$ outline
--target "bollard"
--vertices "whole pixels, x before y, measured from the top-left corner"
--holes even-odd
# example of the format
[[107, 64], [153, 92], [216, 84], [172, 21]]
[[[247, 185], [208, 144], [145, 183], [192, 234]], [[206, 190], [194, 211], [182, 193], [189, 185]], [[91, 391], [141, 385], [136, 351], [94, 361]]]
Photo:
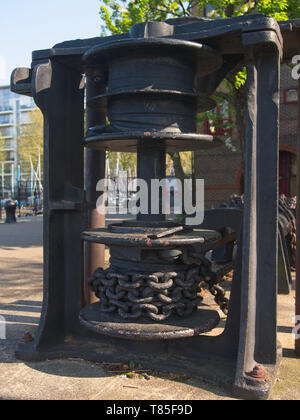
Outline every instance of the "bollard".
[[16, 215], [17, 204], [15, 201], [11, 200], [7, 200], [5, 203], [6, 218], [5, 223], [8, 224], [16, 223], [17, 222]]

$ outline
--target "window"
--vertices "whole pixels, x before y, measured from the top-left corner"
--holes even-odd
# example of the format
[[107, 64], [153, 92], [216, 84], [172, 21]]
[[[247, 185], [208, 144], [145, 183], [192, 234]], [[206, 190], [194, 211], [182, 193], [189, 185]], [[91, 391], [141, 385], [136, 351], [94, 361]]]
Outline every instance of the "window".
[[20, 108], [23, 110], [30, 109], [35, 107], [35, 103], [33, 99], [34, 98], [28, 97], [22, 97], [20, 103]]
[[30, 123], [30, 114], [27, 112], [22, 112], [20, 116], [20, 123], [23, 124]]
[[14, 147], [13, 141], [9, 140], [5, 140], [4, 143], [4, 147], [7, 149], [13, 149]]
[[204, 120], [204, 130], [205, 134], [215, 135], [222, 136], [232, 136], [232, 120], [230, 114], [230, 107], [228, 103], [224, 103], [224, 104], [218, 107], [213, 111], [214, 115], [211, 122], [208, 118]]
[[5, 152], [5, 160], [8, 161], [14, 161], [14, 152], [10, 151], [6, 151], [8, 152]]
[[294, 104], [298, 102], [298, 90], [295, 88], [291, 88], [293, 89], [288, 89], [284, 91], [284, 104]]
[[1, 115], [0, 116], [0, 124], [7, 124], [11, 123], [11, 118], [10, 114], [3, 114]]
[[4, 128], [0, 128], [0, 133], [1, 133], [3, 137], [13, 137], [13, 132], [11, 128], [9, 127], [2, 127]]

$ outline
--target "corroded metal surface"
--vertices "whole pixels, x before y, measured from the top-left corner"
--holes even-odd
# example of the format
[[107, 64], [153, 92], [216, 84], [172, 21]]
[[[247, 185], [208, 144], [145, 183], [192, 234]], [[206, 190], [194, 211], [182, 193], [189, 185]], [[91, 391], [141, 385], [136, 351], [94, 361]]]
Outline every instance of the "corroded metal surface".
[[106, 150], [126, 152], [136, 152], [140, 139], [149, 142], [156, 141], [157, 147], [160, 147], [159, 141], [163, 141], [165, 147], [167, 152], [171, 152], [191, 150], [208, 149], [223, 146], [223, 141], [217, 137], [209, 135], [197, 134], [184, 134], [186, 133], [175, 134], [171, 132], [160, 132], [152, 133], [148, 131], [132, 131], [127, 133], [113, 132], [108, 132], [108, 128], [103, 127], [100, 134], [100, 130], [94, 129], [88, 135], [85, 139], [84, 145], [93, 149], [102, 150]]
[[103, 229], [93, 229], [84, 231], [81, 237], [85, 240], [110, 245], [131, 246], [147, 248], [153, 247], [154, 248], [163, 248], [181, 245], [196, 244], [209, 244], [213, 245], [216, 242], [221, 239], [221, 234], [215, 231], [195, 229], [187, 233], [184, 231], [180, 233], [180, 232], [169, 237], [163, 237], [155, 239], [149, 237], [149, 235], [155, 235], [155, 233], [161, 233], [165, 229], [155, 228], [156, 229], [135, 227], [128, 228], [119, 226], [120, 227], [111, 230]]
[[17, 202], [12, 200], [7, 200], [4, 205], [6, 213], [6, 218], [5, 223], [9, 224], [18, 222], [17, 221], [16, 216]]
[[[107, 90], [105, 94], [87, 97], [87, 104], [97, 108], [107, 106], [107, 112], [109, 123], [102, 126], [91, 127], [85, 140], [84, 145], [102, 150], [137, 151], [141, 141], [150, 141], [154, 147], [161, 147], [166, 151], [195, 150], [204, 147], [208, 148], [218, 146], [222, 143], [215, 137], [195, 134], [197, 112], [203, 112], [214, 108], [216, 104], [208, 95], [197, 93], [196, 80], [217, 70], [222, 66], [222, 56], [214, 49], [205, 45], [188, 41], [165, 38], [143, 36], [135, 37], [136, 31], [132, 31], [133, 39], [115, 40], [93, 47], [84, 54], [83, 59], [86, 67], [98, 67], [107, 71]], [[171, 28], [168, 24], [164, 28]]]
[[[137, 150], [137, 162], [138, 178], [145, 180], [149, 188], [152, 180], [166, 178], [166, 151], [195, 150], [219, 145], [220, 141], [216, 137], [196, 134], [197, 113], [212, 109], [216, 103], [206, 95], [197, 93], [197, 78], [205, 76], [217, 70], [222, 66], [223, 60], [217, 50], [199, 43], [158, 37], [158, 32], [170, 31], [171, 25], [155, 23], [133, 27], [131, 33], [132, 39], [111, 41], [93, 48], [84, 54], [83, 60], [87, 68], [101, 68], [107, 72], [107, 90], [105, 94], [87, 97], [87, 103], [94, 108], [107, 106], [108, 124], [91, 127], [85, 139], [85, 146], [101, 149], [128, 151]], [[148, 196], [148, 212], [138, 215], [137, 219], [145, 224], [130, 225], [126, 224], [110, 225], [108, 229], [89, 230], [82, 233], [82, 240], [110, 245], [111, 251], [110, 268], [105, 271], [99, 268], [90, 279], [91, 288], [100, 299], [99, 311], [105, 313], [116, 313], [123, 319], [130, 321], [146, 317], [158, 322], [163, 322], [174, 314], [183, 317], [191, 316], [201, 301], [201, 283], [209, 284], [209, 289], [221, 307], [225, 297], [218, 288], [216, 277], [202, 272], [205, 267], [205, 253], [223, 238], [218, 232], [193, 229], [181, 225], [167, 226], [161, 203], [157, 215], [152, 213], [151, 202], [155, 198]], [[162, 248], [167, 251], [163, 253], [154, 252]], [[153, 219], [161, 223], [152, 225]], [[187, 248], [196, 245], [198, 250]], [[197, 252], [197, 256], [193, 258], [192, 251]], [[134, 259], [137, 264], [133, 267]]]
[[111, 269], [106, 270], [98, 269], [90, 279], [90, 284], [91, 288], [100, 299], [99, 311], [106, 313], [117, 312], [121, 318], [129, 320], [135, 320], [141, 317], [146, 317], [151, 319], [156, 322], [164, 321], [175, 313], [179, 316], [185, 317], [190, 315], [197, 307], [201, 303], [203, 299], [200, 295], [201, 289], [201, 279], [198, 268], [193, 267], [186, 272], [157, 272], [151, 274], [141, 273], [133, 273], [123, 274], [115, 272]]
[[[208, 289], [223, 312], [227, 315], [229, 302], [223, 289], [220, 285], [224, 274], [232, 268], [232, 263], [216, 268], [204, 254], [192, 248], [178, 248], [150, 255], [148, 251], [138, 263], [133, 264], [122, 249], [116, 255], [120, 258], [115, 258], [117, 250], [113, 249], [110, 268], [103, 270], [100, 266], [89, 279], [90, 288], [100, 300], [99, 311], [105, 313], [116, 313], [125, 320], [136, 320], [142, 317], [149, 318], [157, 322], [164, 321], [174, 314], [183, 317], [187, 317], [197, 310], [198, 304], [203, 301], [203, 290]], [[160, 267], [160, 271], [152, 271]]]
[[[299, 53], [299, 21], [278, 23], [273, 19], [263, 15], [249, 15], [230, 19], [203, 20], [195, 18], [152, 22], [136, 25], [126, 34], [63, 42], [50, 49], [34, 52], [31, 69], [18, 69], [13, 72], [11, 82], [13, 92], [33, 96], [37, 104], [44, 111], [46, 126], [45, 126], [45, 303], [35, 341], [18, 348], [17, 355], [26, 360], [40, 360], [41, 358], [70, 357], [76, 355], [87, 359], [92, 346], [96, 361], [100, 357], [130, 357], [135, 359], [145, 354], [152, 359], [160, 353], [165, 369], [172, 368], [171, 358], [175, 352], [179, 356], [176, 363], [195, 357], [192, 374], [202, 358], [202, 365], [210, 369], [200, 369], [202, 376], [214, 381], [222, 379], [224, 371], [216, 361], [222, 359], [222, 365], [230, 359], [230, 382], [238, 395], [247, 398], [266, 398], [276, 376], [279, 354], [276, 339], [277, 240], [278, 203], [277, 202], [278, 161], [279, 60], [282, 56], [289, 58]], [[163, 153], [171, 150], [193, 150], [215, 142], [214, 139], [195, 138], [196, 116], [198, 108], [195, 94], [201, 96], [202, 105], [210, 109], [212, 102], [209, 98], [229, 72], [247, 66], [247, 131], [245, 145], [245, 195], [247, 196], [240, 227], [227, 212], [206, 212], [205, 226], [210, 229], [222, 229], [229, 226], [242, 234], [237, 236], [238, 246], [235, 274], [232, 283], [229, 312], [224, 333], [217, 337], [196, 337], [186, 340], [170, 340], [167, 347], [162, 340], [142, 342], [137, 339], [131, 343], [127, 340], [108, 339], [104, 334], [86, 334], [77, 317], [83, 305], [80, 231], [86, 204], [81, 207], [76, 205], [84, 200], [82, 151], [84, 93], [82, 89], [82, 75], [85, 73], [90, 79], [88, 85], [97, 81], [90, 77], [92, 69], [101, 70], [102, 63], [106, 71], [101, 81], [104, 88], [87, 94], [90, 106], [99, 106], [99, 116], [87, 126], [90, 128], [85, 146], [102, 145], [102, 149], [133, 151], [136, 147], [142, 162], [147, 154], [147, 165], [139, 165], [138, 173], [141, 179], [162, 179], [165, 176]], [[134, 60], [137, 69], [146, 56], [112, 63], [118, 55], [112, 56], [119, 47], [128, 43], [136, 44], [136, 39], [150, 39], [142, 42], [138, 53], [144, 54], [154, 37], [165, 47], [156, 48], [152, 69], [155, 65], [164, 67], [166, 77], [155, 78], [149, 65], [145, 80], [132, 76], [130, 68]], [[143, 250], [133, 253], [134, 247], [124, 247], [132, 264], [143, 264]], [[177, 249], [160, 248], [162, 260], [168, 261], [178, 257]], [[88, 64], [81, 57], [94, 46], [100, 58]], [[256, 368], [258, 359], [263, 369], [267, 366], [269, 378], [261, 383], [253, 377], [262, 375]], [[124, 256], [119, 248], [114, 250], [113, 264], [119, 264]], [[159, 116], [164, 105], [160, 101], [172, 102], [168, 114]], [[95, 326], [88, 315], [86, 327], [105, 331], [104, 326]], [[135, 97], [131, 109], [135, 115], [129, 118], [128, 98]], [[125, 78], [114, 78], [121, 65]], [[169, 63], [178, 70], [169, 77]], [[205, 52], [198, 64], [197, 50]], [[206, 64], [208, 46], [213, 52]], [[208, 62], [211, 73], [204, 76]], [[107, 48], [104, 55], [99, 50], [106, 44]], [[191, 50], [183, 41], [193, 42]], [[182, 52], [187, 47], [188, 61]], [[160, 213], [156, 220], [164, 220]], [[106, 125], [106, 116], [111, 125]], [[184, 106], [180, 102], [185, 96]]]
[[144, 318], [135, 322], [124, 320], [118, 316], [113, 314], [105, 314], [99, 310], [100, 303], [97, 303], [84, 308], [80, 313], [80, 322], [86, 327], [91, 330], [101, 334], [120, 338], [138, 340], [164, 340], [177, 339], [186, 337], [190, 337], [208, 332], [217, 326], [220, 320], [218, 312], [205, 306], [200, 306], [197, 311], [187, 318], [181, 318], [175, 315], [169, 318], [164, 322], [159, 323]]
[[[133, 37], [132, 39], [120, 40], [116, 41], [114, 40], [101, 45], [96, 46], [87, 51], [83, 56], [85, 63], [89, 65], [95, 65], [102, 66], [108, 63], [112, 66], [116, 66], [115, 58], [119, 61], [124, 59], [127, 61], [128, 57], [142, 59], [146, 55], [154, 60], [152, 64], [147, 62], [150, 66], [148, 75], [156, 82], [157, 73], [157, 64], [162, 56], [171, 66], [170, 60], [165, 57], [179, 55], [190, 64], [196, 65], [199, 75], [204, 76], [218, 70], [222, 64], [222, 56], [215, 50], [209, 46], [198, 43], [183, 40], [167, 38], [149, 38], [145, 37], [141, 38], [137, 38]], [[175, 84], [175, 87], [178, 87], [175, 81], [168, 78], [168, 84]], [[157, 84], [161, 83], [162, 77], [160, 72]], [[139, 88], [147, 86], [142, 85], [138, 85]], [[148, 72], [143, 66], [142, 70]], [[134, 87], [138, 82], [134, 81]]]

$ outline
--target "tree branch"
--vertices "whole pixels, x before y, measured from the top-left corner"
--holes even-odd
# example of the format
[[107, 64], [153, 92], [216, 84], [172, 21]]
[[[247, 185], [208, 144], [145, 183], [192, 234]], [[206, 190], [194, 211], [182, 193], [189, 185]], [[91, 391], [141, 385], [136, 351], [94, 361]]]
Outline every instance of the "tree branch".
[[180, 0], [178, 0], [178, 2], [181, 7], [184, 14], [184, 16], [187, 12], [182, 1]]
[[232, 102], [233, 96], [229, 94], [219, 91], [220, 92], [216, 91], [214, 94], [214, 95], [223, 99], [229, 102]]
[[181, 17], [183, 16], [179, 13], [173, 12], [175, 11], [170, 11], [170, 9], [165, 5], [161, 4], [160, 7], [168, 14], [170, 14], [176, 17]]

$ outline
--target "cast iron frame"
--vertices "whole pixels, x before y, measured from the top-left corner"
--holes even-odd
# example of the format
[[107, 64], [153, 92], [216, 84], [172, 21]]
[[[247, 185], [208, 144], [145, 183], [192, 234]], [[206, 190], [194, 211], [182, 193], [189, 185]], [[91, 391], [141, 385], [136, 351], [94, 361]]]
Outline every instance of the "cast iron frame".
[[[278, 25], [274, 19], [261, 15], [255, 15], [223, 20], [209, 21], [193, 18], [167, 21], [175, 27], [172, 37], [211, 45], [223, 55], [224, 66], [207, 79], [202, 87], [209, 96], [230, 70], [243, 61], [247, 67], [247, 120], [245, 174], [245, 205], [241, 230], [238, 221], [241, 217], [239, 209], [225, 209], [206, 212], [204, 226], [213, 229], [231, 227], [240, 233], [237, 262], [231, 293], [229, 313], [224, 333], [218, 337], [205, 336], [151, 343], [151, 357], [149, 357], [149, 343], [129, 341], [102, 337], [85, 330], [79, 323], [78, 315], [82, 307], [93, 300], [86, 288], [86, 278], [104, 262], [104, 246], [84, 244], [79, 240], [83, 228], [102, 227], [105, 221], [95, 211], [95, 187], [98, 179], [104, 177], [104, 152], [89, 150], [86, 155], [85, 174], [84, 169], [82, 140], [83, 136], [84, 94], [82, 79], [83, 69], [81, 57], [92, 46], [106, 42], [108, 37], [64, 42], [48, 50], [34, 52], [31, 69], [17, 69], [12, 73], [11, 87], [14, 92], [32, 96], [45, 117], [44, 258], [44, 299], [39, 329], [33, 343], [20, 343], [16, 351], [18, 359], [33, 361], [57, 358], [79, 357], [87, 360], [120, 361], [124, 353], [128, 359], [139, 361], [146, 367], [158, 366], [162, 369], [194, 373], [205, 379], [228, 386], [240, 396], [247, 398], [267, 398], [275, 378], [281, 353], [276, 340], [276, 328], [278, 212], [278, 175], [279, 79], [280, 61], [283, 55], [283, 34], [291, 38], [287, 24]], [[87, 126], [105, 119], [105, 111], [87, 109]], [[263, 366], [263, 375], [255, 376], [255, 367], [258, 363]], [[295, 50], [293, 38], [285, 57]], [[108, 38], [125, 39], [128, 33]], [[96, 93], [102, 93], [106, 87], [104, 83]], [[88, 216], [83, 224], [83, 213]], [[299, 26], [296, 22], [294, 26], [295, 32]], [[96, 86], [87, 86], [90, 91]]]

